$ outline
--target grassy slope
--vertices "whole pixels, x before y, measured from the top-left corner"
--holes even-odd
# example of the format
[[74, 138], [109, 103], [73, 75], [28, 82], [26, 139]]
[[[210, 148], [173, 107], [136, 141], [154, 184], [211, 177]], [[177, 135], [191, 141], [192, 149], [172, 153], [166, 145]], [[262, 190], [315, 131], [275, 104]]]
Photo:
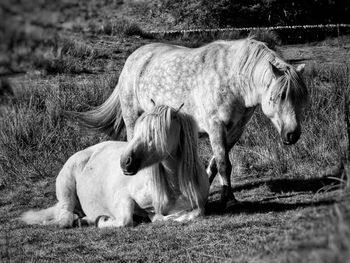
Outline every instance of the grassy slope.
[[[91, 4], [87, 11], [81, 6], [71, 8], [78, 8], [88, 14], [86, 21], [73, 16], [66, 10], [59, 24], [71, 27], [74, 32], [53, 29], [55, 16], [44, 16], [39, 19], [29, 12], [20, 14], [17, 18], [35, 21], [39, 26], [26, 26], [23, 34], [12, 35], [13, 47], [7, 42], [1, 46], [0, 67], [3, 73], [26, 71], [27, 74], [10, 77], [9, 81], [15, 95], [6, 94], [0, 100], [0, 252], [2, 261], [32, 261], [41, 260], [84, 261], [91, 262], [111, 260], [128, 261], [224, 261], [249, 262], [344, 262], [350, 258], [349, 228], [350, 208], [348, 189], [339, 190], [339, 179], [329, 179], [334, 176], [341, 177], [337, 169], [341, 159], [345, 157], [347, 140], [345, 134], [342, 96], [349, 91], [348, 79], [350, 58], [348, 50], [350, 43], [348, 38], [320, 43], [312, 47], [305, 45], [281, 47], [281, 51], [289, 59], [305, 59], [307, 63], [305, 75], [311, 94], [311, 103], [304, 122], [303, 137], [296, 146], [286, 147], [281, 145], [271, 124], [258, 111], [231, 156], [234, 166], [234, 188], [241, 203], [220, 214], [215, 209], [218, 196], [218, 182], [212, 186], [210, 200], [206, 217], [190, 223], [142, 223], [135, 228], [100, 230], [92, 228], [61, 230], [53, 227], [27, 226], [14, 219], [29, 208], [51, 206], [55, 201], [55, 177], [67, 158], [76, 151], [101, 140], [104, 136], [87, 134], [62, 118], [62, 110], [86, 110], [89, 106], [98, 105], [110, 94], [127, 56], [139, 46], [156, 40], [122, 34], [130, 31], [133, 25], [121, 26], [122, 19], [116, 18], [118, 11], [108, 13], [108, 6], [101, 7]], [[202, 140], [200, 147], [205, 162], [211, 153], [206, 141]], [[14, 6], [14, 13], [22, 12], [20, 7]], [[192, 44], [181, 40], [175, 40], [179, 43]]]

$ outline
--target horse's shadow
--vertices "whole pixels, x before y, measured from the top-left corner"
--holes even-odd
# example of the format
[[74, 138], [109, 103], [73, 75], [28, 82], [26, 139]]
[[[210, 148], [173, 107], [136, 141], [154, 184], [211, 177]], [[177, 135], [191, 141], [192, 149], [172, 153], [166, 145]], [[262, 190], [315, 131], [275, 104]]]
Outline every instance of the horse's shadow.
[[[232, 188], [235, 193], [244, 190], [249, 190], [263, 186], [266, 186], [271, 192], [277, 194], [258, 201], [240, 201], [230, 206], [223, 210], [220, 206], [220, 200], [208, 202], [206, 206], [206, 214], [210, 215], [230, 213], [232, 214], [247, 213], [255, 213], [278, 212], [313, 206], [329, 205], [335, 203], [337, 199], [324, 199], [314, 198], [303, 201], [297, 201], [285, 202], [276, 200], [282, 198], [290, 198], [298, 196], [301, 193], [312, 193], [314, 194], [322, 192], [332, 192], [344, 186], [348, 178], [345, 176], [341, 178], [338, 174], [333, 177], [325, 176], [317, 178], [301, 179], [286, 178], [262, 180], [239, 185]], [[218, 191], [210, 193], [215, 195]], [[282, 193], [288, 193], [281, 196]]]
[[272, 212], [279, 212], [291, 210], [295, 210], [299, 208], [303, 208], [312, 206], [315, 207], [325, 205], [330, 205], [335, 203], [337, 199], [329, 199], [327, 200], [314, 200], [316, 201], [311, 200], [302, 202], [290, 203], [286, 203], [275, 201], [270, 202], [254, 201], [240, 201], [236, 204], [230, 206], [224, 210], [221, 209], [219, 201], [215, 201], [211, 202], [206, 205], [205, 214], [208, 215], [234, 214], [246, 213], [247, 214], [263, 213]]

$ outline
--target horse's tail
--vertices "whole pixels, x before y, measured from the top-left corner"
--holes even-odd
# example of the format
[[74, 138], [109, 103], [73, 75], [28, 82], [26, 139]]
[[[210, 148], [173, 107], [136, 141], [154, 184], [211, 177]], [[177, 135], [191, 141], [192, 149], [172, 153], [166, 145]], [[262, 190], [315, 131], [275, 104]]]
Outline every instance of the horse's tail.
[[22, 214], [20, 219], [26, 223], [31, 225], [35, 224], [39, 224], [43, 225], [55, 223], [57, 215], [57, 206], [53, 206], [46, 209], [38, 210], [30, 210]]
[[82, 126], [92, 130], [96, 132], [101, 132], [106, 134], [115, 139], [119, 138], [125, 125], [122, 116], [119, 94], [118, 93], [118, 88], [116, 87], [110, 97], [101, 105], [92, 110], [85, 112], [75, 112], [69, 111], [65, 112], [65, 115], [78, 121]]

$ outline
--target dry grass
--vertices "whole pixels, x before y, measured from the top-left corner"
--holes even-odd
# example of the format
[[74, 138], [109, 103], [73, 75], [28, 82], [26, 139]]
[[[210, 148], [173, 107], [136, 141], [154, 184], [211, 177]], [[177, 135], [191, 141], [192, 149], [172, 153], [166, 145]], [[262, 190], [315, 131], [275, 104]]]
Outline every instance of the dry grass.
[[[57, 176], [51, 172], [57, 169], [71, 154], [80, 148], [89, 145], [91, 137], [81, 136], [78, 129], [70, 126], [64, 118], [64, 111], [71, 110], [75, 110], [79, 111], [86, 110], [92, 106], [96, 106], [103, 102], [110, 89], [115, 86], [116, 80], [114, 75], [108, 76], [105, 75], [98, 78], [87, 80], [78, 83], [73, 79], [65, 76], [64, 80], [58, 78], [50, 78], [42, 83], [33, 84], [18, 87], [13, 98], [9, 100], [0, 113], [1, 119], [1, 128], [0, 135], [1, 149], [0, 162], [2, 166], [2, 170], [7, 172], [1, 178], [3, 185], [10, 188], [20, 182], [27, 183], [52, 176]], [[51, 160], [49, 163], [45, 160]]]
[[145, 38], [154, 38], [149, 34], [141, 28], [139, 24], [132, 22], [129, 19], [121, 17], [123, 18], [109, 19], [105, 19], [105, 20], [101, 22], [91, 21], [89, 22], [87, 27], [88, 27], [87, 31], [93, 34], [98, 35], [104, 34], [108, 35], [117, 36], [139, 36]]
[[182, 45], [193, 48], [198, 47], [211, 42], [219, 39], [224, 40], [230, 40], [239, 39], [250, 36], [258, 40], [266, 43], [271, 48], [275, 48], [281, 41], [275, 31], [270, 30], [260, 29], [255, 30], [247, 31], [231, 31], [227, 30], [217, 31], [195, 31], [172, 33], [156, 33], [152, 35], [162, 41], [166, 40], [173, 44]]

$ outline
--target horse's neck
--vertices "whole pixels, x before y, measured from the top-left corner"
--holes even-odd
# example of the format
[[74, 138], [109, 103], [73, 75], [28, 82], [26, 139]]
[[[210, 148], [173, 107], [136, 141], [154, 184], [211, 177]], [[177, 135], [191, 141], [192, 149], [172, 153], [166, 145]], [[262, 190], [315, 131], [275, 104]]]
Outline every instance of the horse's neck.
[[255, 87], [253, 88], [249, 88], [243, 89], [243, 91], [241, 95], [243, 99], [245, 108], [252, 108], [256, 106], [261, 103], [261, 96], [260, 89]]
[[253, 108], [261, 103], [262, 97], [266, 92], [265, 88], [269, 85], [265, 84], [271, 82], [270, 77], [265, 73], [263, 77], [259, 76], [259, 74], [255, 72], [254, 72], [249, 76], [239, 75], [239, 79], [237, 81], [239, 88], [238, 88], [240, 95], [240, 96], [243, 100], [243, 101], [245, 108]]

